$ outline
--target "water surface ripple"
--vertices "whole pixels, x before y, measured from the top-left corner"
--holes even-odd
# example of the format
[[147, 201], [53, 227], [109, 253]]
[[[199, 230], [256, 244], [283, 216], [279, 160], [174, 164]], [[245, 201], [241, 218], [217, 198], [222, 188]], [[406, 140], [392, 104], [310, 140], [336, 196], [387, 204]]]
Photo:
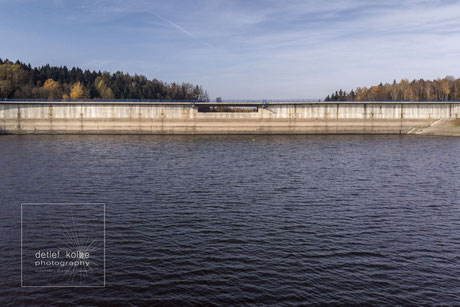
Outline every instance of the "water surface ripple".
[[[0, 251], [0, 305], [55, 304], [87, 305], [242, 304], [282, 305], [291, 304], [371, 304], [386, 305], [455, 304], [460, 302], [460, 154], [460, 138], [388, 136], [256, 136], [220, 136], [1, 136], [0, 141]], [[74, 288], [20, 288], [20, 204], [25, 202], [104, 202], [107, 207], [107, 287], [94, 289]]]

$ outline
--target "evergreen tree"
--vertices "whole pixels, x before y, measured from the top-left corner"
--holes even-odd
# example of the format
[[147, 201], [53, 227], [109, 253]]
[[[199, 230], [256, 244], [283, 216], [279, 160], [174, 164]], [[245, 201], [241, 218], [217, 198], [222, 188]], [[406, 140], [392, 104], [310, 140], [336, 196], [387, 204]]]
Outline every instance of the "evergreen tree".
[[[125, 74], [119, 71], [113, 74], [106, 72], [85, 70], [75, 67], [70, 69], [65, 66], [55, 67], [48, 64], [40, 67], [33, 67], [17, 61], [13, 63], [7, 60], [0, 59], [0, 98], [17, 98], [28, 99], [32, 98], [47, 99], [63, 98], [68, 99], [76, 97], [82, 98], [99, 99], [155, 99], [166, 100], [170, 99], [181, 100], [207, 100], [208, 96], [201, 86], [197, 86], [187, 83], [179, 84], [175, 83], [169, 84], [156, 79], [150, 80], [146, 76]], [[76, 91], [72, 94], [72, 89]], [[80, 85], [82, 90], [80, 94]]]

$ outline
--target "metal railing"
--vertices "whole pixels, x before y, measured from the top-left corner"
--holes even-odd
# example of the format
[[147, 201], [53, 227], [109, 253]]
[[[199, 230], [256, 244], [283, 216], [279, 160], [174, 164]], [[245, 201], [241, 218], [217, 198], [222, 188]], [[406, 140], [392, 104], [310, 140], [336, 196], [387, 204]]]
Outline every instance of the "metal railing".
[[335, 101], [327, 101], [320, 99], [212, 99], [214, 100], [206, 99], [201, 100], [157, 99], [18, 99], [0, 98], [0, 102], [53, 102], [131, 102], [142, 102], [147, 103], [151, 102], [164, 103], [189, 103], [193, 104], [198, 103], [221, 103], [225, 104], [240, 103], [254, 103], [259, 104], [282, 103], [313, 103], [317, 102], [340, 103], [359, 103], [372, 102], [379, 103], [377, 102], [398, 103], [407, 103], [411, 102], [416, 103], [425, 102], [450, 103], [459, 103], [460, 100], [393, 100], [379, 100], [345, 101], [341, 100]]
[[208, 99], [187, 100], [173, 99], [14, 99], [0, 98], [0, 102], [3, 101], [9, 101], [13, 102], [17, 101], [34, 102], [83, 102], [110, 102], [114, 101], [119, 102], [173, 102], [196, 103], [221, 103], [259, 103], [282, 102], [321, 102], [321, 99], [216, 99], [212, 100]]

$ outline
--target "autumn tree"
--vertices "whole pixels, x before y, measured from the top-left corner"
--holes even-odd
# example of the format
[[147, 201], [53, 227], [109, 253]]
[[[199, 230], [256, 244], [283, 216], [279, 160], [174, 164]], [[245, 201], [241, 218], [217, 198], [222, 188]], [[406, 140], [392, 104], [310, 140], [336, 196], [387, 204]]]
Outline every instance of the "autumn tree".
[[16, 97], [15, 92], [20, 86], [24, 84], [26, 80], [24, 72], [19, 64], [14, 64], [8, 60], [0, 65], [0, 98], [11, 98]]
[[455, 100], [460, 100], [460, 79], [456, 79], [453, 84], [453, 88], [452, 99]]
[[83, 86], [79, 81], [75, 83], [74, 83], [71, 90], [70, 97], [72, 99], [81, 99], [85, 98], [85, 91]]
[[402, 79], [399, 83], [394, 80], [392, 84], [387, 83], [385, 84], [380, 83], [379, 85], [368, 88], [364, 87], [362, 88], [358, 87], [355, 91], [345, 95], [340, 91], [327, 96], [326, 100], [331, 101], [338, 101], [342, 100], [351, 101], [357, 100], [358, 101], [382, 101], [386, 100], [395, 101], [428, 101], [432, 100], [436, 101], [455, 100], [460, 100], [460, 79], [456, 79], [452, 76], [448, 76], [443, 79], [429, 80], [422, 79], [409, 81], [408, 79]]
[[440, 88], [443, 96], [442, 97], [443, 99], [441, 100], [448, 100], [449, 95], [451, 92], [451, 83], [453, 83], [453, 78], [452, 78], [447, 77], [441, 80], [440, 81]]
[[49, 79], [44, 83], [43, 88], [47, 93], [48, 95], [47, 99], [57, 99], [61, 97], [62, 95], [61, 88], [61, 84], [58, 82], [52, 79]]
[[95, 81], [95, 84], [97, 91], [102, 99], [113, 99], [116, 97], [115, 96], [111, 88], [107, 86], [106, 81], [101, 77], [97, 77]]
[[424, 96], [425, 100], [432, 100], [433, 98], [433, 89], [432, 82], [430, 81], [426, 81], [423, 88], [424, 92]]

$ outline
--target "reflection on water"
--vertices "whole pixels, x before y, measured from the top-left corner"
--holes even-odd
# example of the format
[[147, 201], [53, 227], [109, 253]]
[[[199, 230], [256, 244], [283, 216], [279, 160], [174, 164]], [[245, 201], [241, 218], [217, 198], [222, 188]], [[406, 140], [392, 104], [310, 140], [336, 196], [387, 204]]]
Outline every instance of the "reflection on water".
[[[460, 164], [460, 139], [435, 137], [365, 136], [255, 136], [219, 136], [1, 136], [0, 141], [0, 232], [0, 273], [0, 304], [21, 305], [47, 301], [72, 304], [153, 304], [157, 303], [228, 304], [250, 303], [271, 304], [325, 303], [416, 304], [454, 303], [460, 301], [460, 204], [458, 199]], [[106, 204], [106, 232], [107, 286], [103, 288], [20, 288], [20, 204], [30, 202], [89, 202]], [[38, 225], [49, 225], [49, 218], [37, 218]], [[80, 213], [90, 221], [90, 211]]]

